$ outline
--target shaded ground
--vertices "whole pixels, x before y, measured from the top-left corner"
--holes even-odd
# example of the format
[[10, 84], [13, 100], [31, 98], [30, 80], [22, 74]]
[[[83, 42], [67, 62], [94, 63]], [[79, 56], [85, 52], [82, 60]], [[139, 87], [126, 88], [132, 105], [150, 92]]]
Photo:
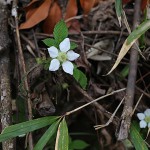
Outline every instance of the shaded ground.
[[[28, 108], [29, 111], [33, 111], [30, 117], [37, 118], [42, 116], [55, 115], [63, 115], [64, 113], [80, 106], [99, 97], [103, 96], [119, 89], [126, 88], [128, 79], [130, 52], [125, 56], [118, 67], [110, 75], [104, 76], [112, 67], [125, 40], [128, 35], [128, 32], [124, 24], [120, 27], [116, 15], [113, 1], [107, 1], [102, 1], [85, 16], [83, 14], [84, 10], [79, 3], [77, 4], [78, 10], [77, 16], [74, 16], [68, 24], [69, 28], [69, 38], [73, 41], [78, 44], [78, 48], [74, 50], [82, 56], [76, 61], [77, 66], [85, 73], [88, 79], [88, 84], [86, 90], [83, 90], [77, 82], [69, 75], [60, 70], [56, 72], [51, 72], [44, 69], [42, 65], [37, 64], [36, 59], [39, 58], [49, 58], [47, 48], [42, 41], [44, 39], [48, 37], [53, 37], [53, 35], [49, 33], [48, 29], [43, 30], [43, 21], [39, 23], [32, 28], [24, 30], [19, 30], [21, 45], [17, 44], [20, 39], [16, 33], [16, 23], [14, 17], [9, 17], [9, 34], [11, 42], [9, 54], [10, 62], [10, 78], [12, 105], [13, 111], [12, 115], [13, 119], [13, 124], [27, 120], [28, 117], [27, 104], [30, 100], [32, 109]], [[95, 125], [101, 125], [106, 123], [122, 100], [126, 93], [123, 91], [105, 98], [83, 109], [78, 111], [67, 118], [67, 121], [70, 135], [72, 140], [79, 139], [84, 141], [89, 144], [88, 150], [96, 150], [100, 149], [109, 150], [125, 150], [126, 148], [131, 149], [130, 144], [127, 144], [128, 141], [122, 142], [117, 141], [116, 135], [118, 132], [120, 127], [119, 120], [122, 114], [123, 108], [123, 104], [122, 104], [109, 125], [101, 129], [97, 130], [93, 129]], [[142, 97], [133, 115], [132, 120], [139, 122], [136, 116], [137, 112], [142, 112], [150, 106], [149, 100], [150, 96], [150, 82], [149, 84], [150, 67], [149, 60], [150, 62], [149, 38], [150, 34], [148, 30], [144, 38], [144, 44], [141, 44], [142, 55], [146, 58], [144, 60], [139, 54], [138, 63], [137, 76], [135, 88], [134, 106], [136, 105], [140, 97]], [[133, 21], [134, 6], [132, 2], [124, 6], [128, 22], [132, 29]], [[28, 2], [20, 1], [18, 8], [21, 19], [18, 21], [19, 25], [25, 20], [24, 12], [22, 6], [28, 5]], [[25, 137], [17, 138], [16, 143], [17, 150], [22, 149], [25, 144]], [[35, 143], [46, 129], [42, 129], [33, 133], [33, 137]], [[54, 149], [53, 144], [48, 144], [45, 149]], [[26, 91], [30, 91], [29, 95]], [[23, 52], [21, 54], [19, 49]]]

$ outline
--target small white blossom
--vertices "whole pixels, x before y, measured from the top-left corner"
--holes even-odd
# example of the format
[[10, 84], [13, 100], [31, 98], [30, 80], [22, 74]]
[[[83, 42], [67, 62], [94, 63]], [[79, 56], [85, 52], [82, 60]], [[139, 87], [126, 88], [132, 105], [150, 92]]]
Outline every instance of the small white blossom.
[[137, 116], [140, 121], [139, 126], [140, 124], [140, 128], [146, 128], [148, 126], [149, 129], [150, 127], [150, 109], [147, 109], [143, 112], [145, 113], [137, 113]]
[[147, 124], [144, 120], [141, 120], [139, 124], [140, 124], [140, 128], [146, 128]]
[[51, 58], [53, 58], [50, 64], [49, 69], [51, 71], [56, 71], [58, 70], [61, 65], [63, 69], [66, 73], [73, 75], [73, 71], [74, 67], [72, 63], [69, 61], [73, 61], [76, 60], [79, 56], [80, 55], [76, 53], [72, 50], [70, 50], [70, 40], [69, 38], [65, 38], [60, 44], [58, 50], [56, 47], [52, 46], [49, 48], [48, 49], [49, 54]]

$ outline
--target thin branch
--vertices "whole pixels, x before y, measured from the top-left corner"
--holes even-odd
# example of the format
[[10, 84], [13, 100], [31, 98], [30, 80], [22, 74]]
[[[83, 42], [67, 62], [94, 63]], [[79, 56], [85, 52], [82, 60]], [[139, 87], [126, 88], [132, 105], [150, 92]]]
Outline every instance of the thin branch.
[[[130, 58], [130, 64], [128, 80], [126, 94], [125, 98], [125, 102], [124, 109], [122, 114], [121, 121], [120, 129], [118, 135], [118, 140], [123, 140], [127, 138], [128, 138], [128, 134], [131, 122], [131, 115], [133, 111], [134, 96], [135, 92], [135, 84], [137, 72], [138, 56], [137, 45], [136, 47], [135, 43], [131, 49]], [[140, 12], [141, 0], [136, 0], [135, 2], [134, 11], [133, 29], [135, 29], [139, 24], [140, 16]]]
[[120, 107], [123, 102], [125, 98], [123, 98], [121, 102], [119, 104], [114, 112], [110, 118], [107, 122], [107, 123], [102, 125], [98, 125], [94, 126], [95, 130], [97, 130], [104, 127], [108, 126], [112, 121], [115, 116], [116, 113]]
[[134, 113], [138, 105], [142, 98], [144, 94], [142, 93], [138, 101], [135, 106], [131, 115], [131, 117]]
[[91, 104], [95, 103], [96, 102], [109, 96], [123, 91], [127, 88], [125, 88], [117, 90], [105, 95], [98, 98], [90, 102], [88, 102], [88, 103], [81, 106], [73, 110], [66, 113], [66, 115], [69, 115], [77, 111], [78, 111], [83, 108], [90, 105]]
[[[9, 52], [10, 48], [10, 40], [8, 32], [8, 10], [7, 6], [2, 3], [2, 1], [0, 1], [0, 91], [1, 101], [0, 99], [1, 123], [2, 129], [3, 129], [11, 125], [12, 123], [12, 103], [11, 94], [10, 77], [10, 68], [9, 70], [10, 64]], [[14, 140], [12, 139], [2, 142], [2, 146], [3, 150], [14, 150], [15, 148]]]
[[[130, 35], [126, 32], [116, 31], [111, 30], [105, 31], [97, 30], [99, 31], [82, 31], [82, 34], [85, 35], [93, 35], [97, 34], [106, 35], [118, 35], [122, 34], [122, 35], [126, 36]], [[53, 37], [53, 35], [42, 33], [35, 33], [37, 37], [38, 36], [49, 37]], [[80, 31], [79, 33], [69, 33], [69, 35], [81, 35]]]
[[[15, 24], [16, 28], [16, 35], [17, 39], [16, 40], [18, 41], [16, 41], [18, 48], [18, 52], [19, 64], [21, 75], [22, 78], [25, 74], [26, 76], [27, 71], [26, 73], [26, 68], [24, 59], [23, 52], [21, 45], [20, 36], [18, 24], [17, 6], [17, 1], [15, 0], [13, 0], [13, 6], [12, 10], [14, 11]], [[24, 80], [24, 83], [25, 89], [28, 93], [27, 99], [28, 113], [28, 119], [31, 120], [32, 120], [32, 108], [30, 96], [30, 91], [27, 79], [26, 77]], [[31, 132], [29, 135], [28, 141], [29, 145], [29, 149], [32, 150], [33, 148], [33, 140]]]

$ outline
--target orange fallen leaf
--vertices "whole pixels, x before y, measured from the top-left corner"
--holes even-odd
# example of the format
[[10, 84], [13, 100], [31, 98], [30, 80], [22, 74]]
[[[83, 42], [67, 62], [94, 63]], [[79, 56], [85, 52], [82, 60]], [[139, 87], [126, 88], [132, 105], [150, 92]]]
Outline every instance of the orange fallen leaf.
[[[77, 5], [77, 1], [75, 0], [69, 0], [67, 6], [66, 11], [65, 20], [69, 18], [74, 17], [77, 15], [78, 10]], [[70, 21], [68, 22], [67, 23], [68, 28], [72, 23], [72, 21]]]
[[[50, 34], [52, 33], [55, 25], [62, 17], [62, 13], [60, 8], [57, 2], [57, 0], [54, 0], [52, 4], [52, 0], [41, 0], [43, 1], [36, 0], [32, 0], [27, 7], [23, 8], [26, 12], [26, 21], [20, 25], [20, 29], [26, 29], [34, 27], [36, 25], [42, 21], [43, 21], [43, 31]], [[76, 16], [78, 11], [77, 2], [77, 0], [69, 0], [67, 6], [66, 10], [65, 19], [71, 18]], [[84, 12], [84, 14], [87, 14], [91, 9], [93, 7], [101, 1], [102, 0], [80, 0], [82, 8], [83, 8]], [[73, 22], [76, 20], [71, 20], [73, 21], [69, 21], [67, 24], [68, 27], [72, 26], [75, 30], [76, 31], [80, 31], [80, 26], [78, 20], [77, 22]], [[77, 29], [76, 27], [77, 24]]]
[[51, 4], [51, 0], [44, 0], [40, 6], [36, 7], [34, 4], [38, 2], [35, 0], [34, 1], [34, 2], [32, 1], [30, 5], [28, 5], [30, 6], [25, 9], [27, 10], [26, 17], [26, 22], [25, 22], [20, 25], [20, 29], [27, 29], [32, 27], [44, 20], [48, 15], [50, 6]]
[[145, 10], [145, 9], [148, 4], [149, 2], [150, 4], [150, 0], [142, 0], [141, 9], [142, 11]]
[[72, 20], [71, 25], [69, 29], [69, 33], [75, 33], [73, 34], [77, 33], [80, 33], [81, 30], [80, 23], [78, 20]]
[[94, 6], [97, 1], [98, 0], [80, 0], [80, 3], [82, 8], [84, 12], [84, 14], [88, 14], [90, 11]]
[[61, 19], [62, 15], [61, 10], [57, 2], [55, 1], [50, 8], [49, 13], [47, 17], [44, 22], [43, 27], [43, 31], [46, 33], [51, 34], [53, 31], [55, 24]]

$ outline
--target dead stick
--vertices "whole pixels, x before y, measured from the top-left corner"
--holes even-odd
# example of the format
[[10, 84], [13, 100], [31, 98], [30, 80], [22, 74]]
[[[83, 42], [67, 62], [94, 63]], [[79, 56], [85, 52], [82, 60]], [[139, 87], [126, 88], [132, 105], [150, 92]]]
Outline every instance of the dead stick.
[[[130, 60], [129, 74], [128, 78], [126, 94], [125, 99], [125, 103], [121, 119], [121, 123], [120, 128], [118, 135], [118, 140], [123, 140], [127, 138], [128, 138], [128, 134], [131, 122], [131, 120], [133, 109], [134, 98], [135, 90], [135, 84], [137, 72], [138, 57], [138, 53], [137, 46], [134, 44], [132, 48], [131, 47]], [[133, 28], [134, 29], [139, 25], [140, 15], [140, 8], [141, 0], [136, 0], [135, 2], [134, 11], [135, 9], [134, 13]]]
[[[6, 5], [1, 1], [0, 2], [0, 92], [1, 98], [0, 102], [1, 116], [1, 121], [2, 129], [3, 129], [11, 125], [12, 123], [12, 107], [11, 103], [12, 101], [11, 96], [10, 77], [10, 71], [9, 69], [10, 65], [9, 52], [10, 40], [8, 32], [8, 9]], [[14, 150], [15, 148], [14, 141], [15, 140], [12, 139], [2, 142], [2, 149], [5, 150]]]
[[[97, 113], [100, 115], [102, 114], [100, 113], [104, 113], [104, 115], [108, 118], [110, 118], [112, 114], [108, 111], [100, 104], [97, 102], [95, 102], [91, 104], [94, 108], [96, 108]], [[89, 94], [77, 85], [75, 84], [74, 86], [76, 91], [78, 91], [80, 93], [84, 96], [84, 100], [87, 102], [92, 102], [93, 100], [93, 98], [89, 95], [87, 95]], [[116, 118], [113, 120], [113, 124], [117, 125], [117, 123], [119, 120], [120, 119]]]
[[[105, 31], [100, 30], [98, 31], [82, 31], [83, 36], [84, 35], [93, 35], [97, 34], [108, 35], [118, 35], [122, 34], [122, 35], [126, 36], [130, 35], [126, 32], [122, 32], [121, 34], [121, 31], [115, 31], [111, 30]], [[42, 33], [34, 33], [38, 36], [51, 37], [53, 37], [53, 35]], [[80, 35], [81, 33], [80, 32], [78, 33], [69, 33], [69, 35]]]
[[[11, 94], [10, 86], [9, 67], [9, 57], [8, 52], [7, 54], [3, 54], [3, 55], [0, 59], [0, 71], [1, 79], [0, 77], [1, 83], [1, 88], [0, 86], [1, 90], [1, 117], [2, 129], [4, 129], [6, 127], [10, 126], [12, 122], [12, 118], [11, 114], [12, 116]], [[13, 139], [9, 139], [11, 140], [7, 140], [2, 143], [3, 147], [3, 150], [14, 150], [14, 144]]]
[[[22, 49], [21, 45], [20, 36], [18, 24], [17, 6], [17, 1], [15, 0], [13, 0], [13, 4], [14, 16], [15, 20], [16, 32], [17, 41], [15, 42], [17, 42], [19, 59], [19, 65], [21, 73], [22, 73], [21, 76], [22, 77], [27, 74], [26, 69], [24, 58]], [[24, 84], [25, 88], [28, 93], [27, 101], [28, 111], [28, 119], [31, 120], [32, 120], [32, 109], [30, 97], [30, 92], [28, 84], [27, 78], [24, 79]], [[30, 133], [28, 138], [29, 148], [31, 150], [33, 149], [33, 141], [32, 134]]]
[[[121, 92], [125, 90], [125, 88], [117, 90], [105, 95], [95, 99], [77, 108], [73, 110], [66, 113], [66, 115], [69, 115], [75, 112], [80, 110], [81, 109], [85, 108], [86, 106], [90, 106], [89, 105], [94, 103], [107, 97], [119, 92]], [[104, 107], [100, 108], [102, 109]], [[103, 110], [104, 110], [105, 109], [103, 109]]]

